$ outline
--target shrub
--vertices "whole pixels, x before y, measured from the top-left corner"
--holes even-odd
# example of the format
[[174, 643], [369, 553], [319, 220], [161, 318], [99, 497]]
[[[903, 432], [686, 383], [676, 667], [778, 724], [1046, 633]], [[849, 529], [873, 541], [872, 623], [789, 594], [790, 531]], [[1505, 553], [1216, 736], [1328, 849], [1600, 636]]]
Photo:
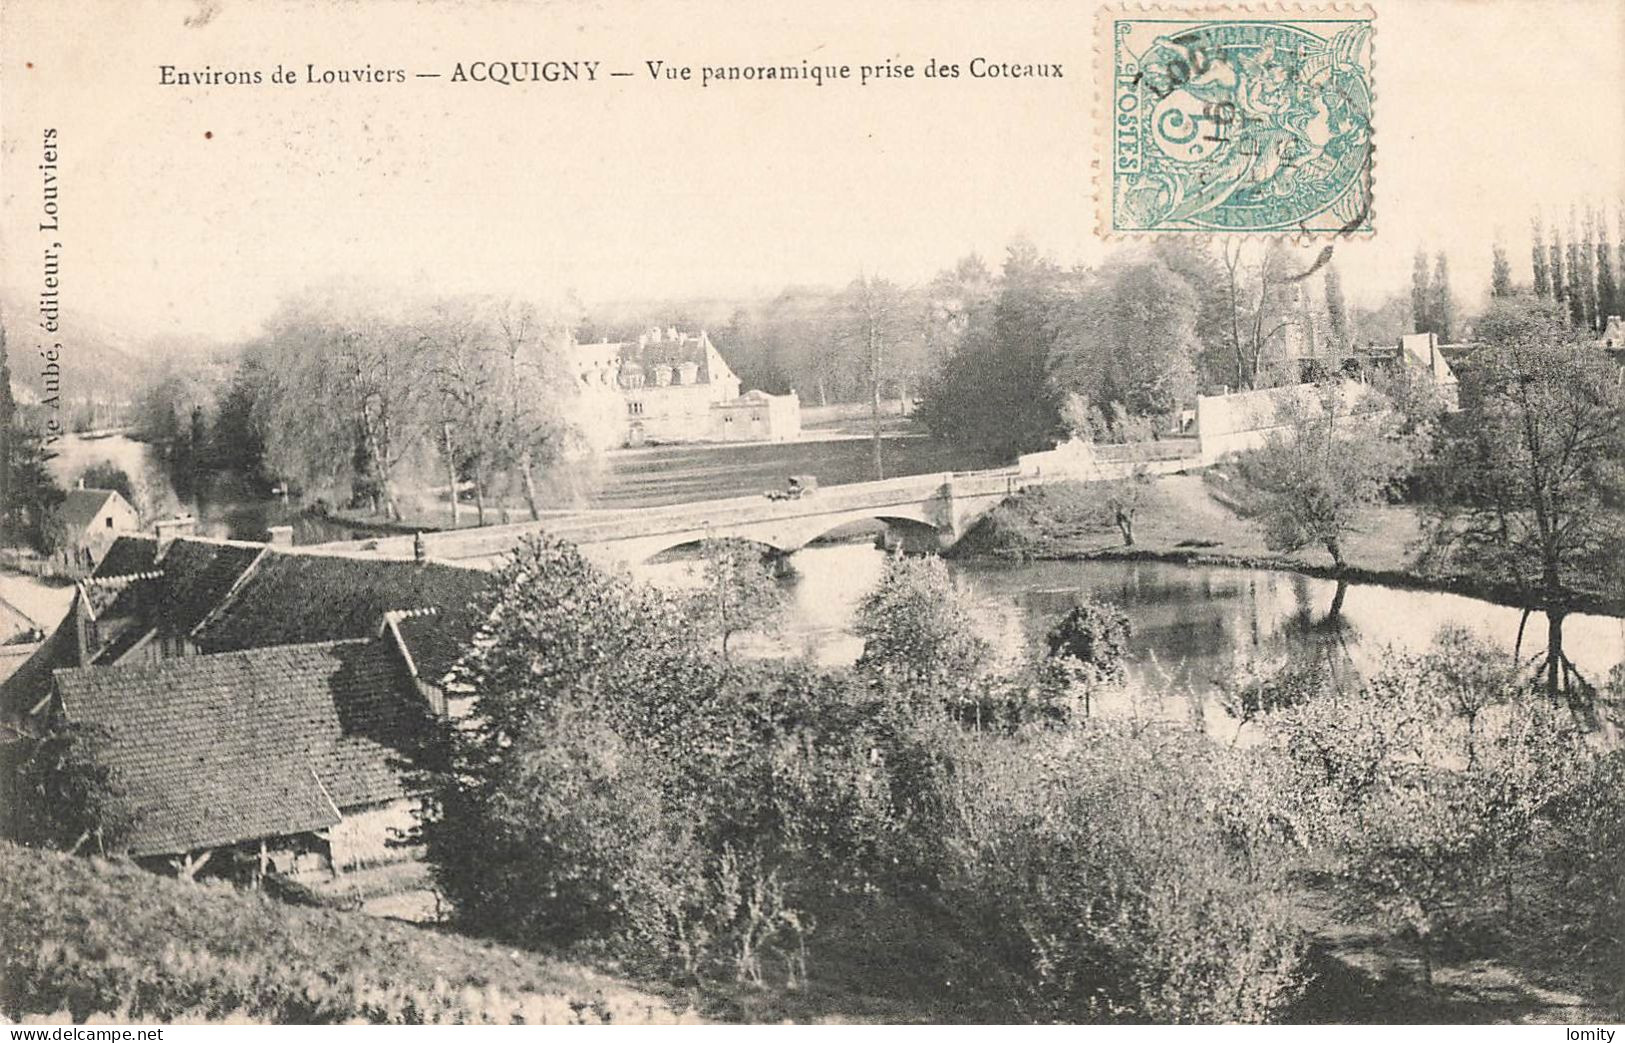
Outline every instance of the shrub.
[[948, 900], [967, 912], [967, 930], [989, 936], [989, 988], [1013, 993], [1022, 1016], [1046, 1021], [1199, 1022], [1263, 1021], [1283, 1008], [1300, 986], [1300, 934], [1281, 896], [1286, 861], [1258, 823], [1237, 830], [1230, 813], [1248, 805], [1217, 780], [1211, 758], [1227, 755], [1194, 736], [1150, 733], [1139, 738], [1098, 730], [991, 748], [960, 784], [962, 818]]
[[978, 671], [985, 663], [992, 649], [977, 633], [977, 623], [966, 596], [955, 587], [944, 563], [937, 557], [908, 558], [900, 556], [890, 559], [876, 588], [865, 597], [858, 609], [854, 630], [866, 641], [858, 663], [859, 668], [916, 677], [969, 675]]
[[1129, 618], [1118, 606], [1088, 597], [1080, 597], [1074, 607], [1047, 633], [1046, 642], [1049, 655], [1056, 658], [1069, 658], [1101, 680], [1120, 681], [1125, 677], [1129, 640], [1132, 630]]

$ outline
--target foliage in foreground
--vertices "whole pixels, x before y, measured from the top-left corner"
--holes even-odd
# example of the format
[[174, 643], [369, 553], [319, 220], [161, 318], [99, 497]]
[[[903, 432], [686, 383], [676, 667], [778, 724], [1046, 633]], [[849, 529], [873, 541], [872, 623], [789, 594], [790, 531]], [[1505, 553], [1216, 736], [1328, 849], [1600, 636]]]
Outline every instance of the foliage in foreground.
[[1425, 656], [1395, 656], [1357, 691], [1328, 687], [1266, 716], [1264, 726], [1283, 766], [1277, 806], [1302, 845], [1321, 852], [1349, 916], [1385, 924], [1415, 942], [1424, 980], [1429, 986], [1439, 945], [1489, 934], [1512, 948], [1534, 938], [1584, 956], [1599, 967], [1617, 967], [1625, 954], [1625, 914], [1620, 869], [1625, 833], [1620, 751], [1602, 755], [1586, 740], [1570, 711], [1537, 691], [1497, 651], [1457, 631], [1445, 631]]
[[[1236, 787], [1249, 777], [1228, 752], [1186, 734], [1166, 748], [1049, 712], [1011, 715], [993, 731], [972, 730], [959, 708], [980, 689], [1006, 698], [1020, 686], [986, 675], [939, 601], [921, 595], [937, 587], [906, 564], [894, 566], [884, 635], [931, 623], [926, 643], [905, 641], [853, 671], [822, 672], [801, 664], [731, 664], [685, 632], [658, 592], [596, 570], [565, 544], [528, 543], [507, 566], [492, 605], [496, 624], [473, 654], [474, 719], [449, 741], [423, 833], [439, 880], [466, 928], [520, 942], [606, 952], [676, 981], [801, 987], [816, 974], [819, 926], [886, 908], [899, 933], [878, 944], [905, 948], [924, 919], [947, 923], [976, 968], [961, 987], [964, 1005], [993, 1020], [1261, 1021], [1282, 1007], [1297, 985], [1298, 932], [1277, 903], [1283, 854], [1265, 829], [1238, 826]], [[1183, 745], [1214, 762], [1171, 771]]]
[[672, 1021], [675, 1016], [662, 1002], [585, 969], [471, 940], [353, 914], [288, 907], [262, 895], [233, 891], [229, 886], [162, 880], [130, 863], [69, 857], [0, 843], [0, 921], [6, 929], [0, 954], [0, 1011], [10, 1018], [64, 1014], [74, 1019], [174, 1022], [237, 1020], [282, 1023], [578, 1023]]

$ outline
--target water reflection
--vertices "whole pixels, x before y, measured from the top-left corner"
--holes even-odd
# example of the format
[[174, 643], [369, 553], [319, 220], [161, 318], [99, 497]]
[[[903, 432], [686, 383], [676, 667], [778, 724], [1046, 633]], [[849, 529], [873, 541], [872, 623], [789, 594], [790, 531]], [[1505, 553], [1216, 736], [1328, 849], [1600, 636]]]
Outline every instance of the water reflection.
[[[1211, 695], [1241, 662], [1305, 664], [1314, 660], [1337, 677], [1369, 674], [1390, 650], [1424, 652], [1442, 627], [1457, 625], [1513, 654], [1523, 612], [1457, 595], [1349, 583], [1334, 616], [1339, 593], [1337, 582], [1282, 572], [1146, 562], [1047, 562], [1016, 566], [954, 562], [952, 572], [974, 598], [987, 636], [1007, 658], [1019, 656], [1025, 641], [1034, 644], [1081, 592], [1121, 604], [1134, 624], [1131, 646], [1135, 673]], [[861, 651], [861, 642], [850, 630], [857, 604], [879, 577], [886, 555], [865, 544], [811, 546], [793, 555], [792, 606], [784, 635], [771, 641], [743, 641], [740, 648], [763, 654], [803, 651], [828, 665], [851, 663]], [[1625, 659], [1625, 621], [1611, 617], [1571, 614], [1563, 620], [1564, 652], [1586, 678], [1601, 679]], [[640, 573], [665, 585], [689, 583], [687, 562], [642, 566]], [[1543, 645], [1547, 624], [1540, 613], [1532, 613], [1525, 628], [1524, 656], [1536, 634]]]

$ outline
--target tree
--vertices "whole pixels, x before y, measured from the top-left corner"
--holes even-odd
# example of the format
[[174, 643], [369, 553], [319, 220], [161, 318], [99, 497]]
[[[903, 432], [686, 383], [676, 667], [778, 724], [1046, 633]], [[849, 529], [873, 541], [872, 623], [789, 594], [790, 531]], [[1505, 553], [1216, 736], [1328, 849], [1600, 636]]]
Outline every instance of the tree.
[[93, 840], [97, 853], [114, 852], [136, 823], [135, 813], [105, 764], [100, 752], [111, 738], [104, 728], [57, 721], [39, 736], [22, 740], [30, 745], [27, 754], [17, 766], [16, 835], [26, 843], [69, 851], [82, 850], [86, 843]]
[[1625, 313], [1625, 298], [1621, 297], [1620, 286], [1616, 279], [1613, 248], [1610, 243], [1606, 215], [1599, 212], [1597, 224], [1596, 261], [1596, 279], [1598, 303], [1597, 312], [1597, 323], [1599, 331], [1605, 328], [1609, 317]]
[[81, 470], [76, 479], [86, 488], [117, 491], [128, 502], [134, 506], [139, 506], [139, 499], [129, 476], [125, 471], [110, 461], [105, 460], [90, 465]]
[[1196, 325], [1201, 302], [1186, 280], [1156, 257], [1113, 257], [1086, 285], [1082, 293], [1064, 309], [1050, 358], [1051, 380], [1058, 398], [1078, 393], [1100, 409], [1120, 402], [1131, 415], [1164, 417], [1195, 397], [1195, 361], [1202, 351]]
[[[1335, 385], [1321, 389], [1319, 401], [1286, 408], [1285, 431], [1272, 432], [1263, 447], [1242, 456], [1239, 471], [1250, 493], [1244, 510], [1261, 527], [1270, 549], [1291, 553], [1314, 545], [1325, 549], [1339, 573], [1346, 567], [1345, 540], [1359, 528], [1362, 512], [1391, 498], [1410, 467], [1414, 450], [1398, 432], [1396, 419], [1380, 400], [1349, 403], [1344, 388]], [[1341, 603], [1335, 603], [1331, 615], [1335, 618]]]
[[871, 411], [874, 479], [884, 479], [881, 399], [883, 382], [890, 376], [895, 363], [894, 357], [909, 334], [902, 290], [889, 281], [874, 275], [857, 277], [843, 293], [842, 303], [845, 313], [843, 336], [855, 356], [861, 359]]
[[1353, 350], [1353, 333], [1347, 305], [1338, 270], [1334, 263], [1325, 267], [1324, 286], [1329, 331], [1332, 341], [1334, 358], [1340, 358]]
[[546, 314], [530, 301], [508, 299], [494, 305], [500, 360], [498, 401], [504, 406], [501, 421], [507, 457], [517, 469], [532, 520], [539, 520], [540, 509], [535, 484], [535, 468], [557, 461], [585, 444], [580, 426], [572, 422], [571, 410], [578, 388], [564, 358], [570, 339], [568, 324]]
[[937, 436], [964, 447], [991, 461], [1007, 462], [1019, 453], [1050, 448], [1062, 432], [1058, 400], [1048, 378], [1048, 363], [1057, 335], [1057, 316], [1076, 280], [1076, 273], [1064, 273], [1027, 241], [1017, 241], [1008, 248], [991, 314], [980, 320], [973, 314], [959, 349], [927, 385], [918, 418]]
[[1429, 287], [1428, 320], [1428, 332], [1434, 333], [1441, 343], [1451, 343], [1455, 333], [1456, 307], [1450, 284], [1447, 259], [1442, 251], [1436, 255], [1434, 273]]
[[58, 533], [52, 521], [65, 495], [52, 474], [49, 465], [51, 455], [45, 447], [44, 439], [37, 433], [14, 424], [8, 432], [9, 472], [7, 476], [8, 498], [0, 507], [0, 518], [4, 524], [4, 535], [7, 542], [27, 544], [43, 554], [56, 550]]
[[1491, 282], [1491, 296], [1496, 297], [1507, 297], [1513, 294], [1511, 271], [1504, 244], [1498, 240], [1493, 247]]
[[[11, 499], [12, 464], [15, 440], [18, 436], [16, 431], [17, 409], [11, 386], [11, 376], [3, 315], [0, 317], [0, 530], [8, 530]], [[8, 532], [0, 531], [0, 537], [7, 536]]]
[[1046, 633], [1047, 654], [1052, 658], [1067, 658], [1088, 671], [1093, 680], [1119, 682], [1126, 676], [1128, 644], [1132, 629], [1129, 617], [1118, 606], [1088, 597], [1083, 597]]
[[1195, 322], [1199, 353], [1195, 360], [1198, 390], [1234, 386], [1234, 353], [1231, 337], [1230, 297], [1226, 269], [1210, 248], [1184, 239], [1165, 237], [1152, 241], [1152, 252], [1168, 269], [1182, 278], [1197, 297], [1198, 307]]
[[1552, 232], [1552, 241], [1549, 248], [1552, 292], [1553, 300], [1563, 301], [1568, 293], [1568, 286], [1565, 279], [1564, 252], [1561, 227], [1554, 225]]
[[474, 301], [437, 301], [415, 325], [435, 392], [435, 407], [440, 435], [437, 447], [445, 464], [452, 527], [459, 527], [461, 475], [466, 469], [474, 472], [478, 524], [484, 525], [484, 475], [499, 435], [496, 418], [498, 399], [494, 393], [495, 375], [484, 319]]
[[1152, 490], [1152, 480], [1144, 464], [1136, 466], [1130, 475], [1104, 483], [1104, 496], [1101, 501], [1102, 510], [1119, 530], [1127, 547], [1135, 546], [1134, 527], [1137, 514], [1150, 498]]
[[1418, 249], [1414, 258], [1411, 297], [1412, 332], [1421, 333], [1429, 332], [1434, 328], [1430, 309], [1434, 298], [1429, 274], [1428, 259], [1424, 250]]
[[773, 568], [764, 560], [760, 546], [742, 540], [709, 538], [702, 543], [702, 588], [692, 597], [691, 615], [703, 626], [721, 637], [723, 657], [729, 656], [729, 638], [743, 631], [772, 629], [788, 606], [788, 597], [774, 575]]
[[1578, 245], [1579, 254], [1578, 259], [1584, 309], [1584, 326], [1589, 330], [1600, 330], [1603, 316], [1599, 316], [1599, 298], [1594, 265], [1596, 253], [1597, 214], [1593, 207], [1587, 206], [1584, 217], [1583, 236]]
[[977, 672], [986, 662], [991, 647], [977, 633], [976, 618], [965, 596], [954, 585], [942, 560], [934, 556], [913, 558], [893, 556], [875, 588], [859, 604], [854, 630], [866, 642], [858, 663], [859, 668], [917, 677], [963, 677]]
[[1540, 218], [1536, 216], [1532, 221], [1531, 235], [1532, 241], [1531, 251], [1533, 286], [1535, 294], [1540, 298], [1550, 297], [1552, 290], [1549, 269], [1548, 254], [1544, 231]]
[[1577, 329], [1588, 327], [1587, 304], [1587, 291], [1585, 275], [1581, 265], [1582, 248], [1575, 233], [1573, 216], [1571, 211], [1570, 241], [1567, 246], [1567, 275], [1568, 279], [1566, 297], [1571, 325]]
[[1291, 308], [1296, 283], [1315, 270], [1293, 271], [1301, 268], [1288, 248], [1278, 241], [1267, 246], [1257, 264], [1249, 267], [1245, 262], [1242, 242], [1236, 241], [1233, 249], [1228, 242], [1221, 248], [1229, 305], [1230, 342], [1235, 358], [1236, 383], [1238, 387], [1255, 388], [1268, 385], [1266, 361], [1270, 352], [1282, 342], [1289, 329], [1301, 321]]
[[1592, 346], [1575, 341], [1559, 304], [1533, 299], [1495, 300], [1477, 328], [1484, 343], [1463, 375], [1462, 411], [1448, 431], [1437, 468], [1446, 497], [1439, 505], [1434, 544], [1447, 559], [1476, 574], [1514, 583], [1530, 603], [1548, 614], [1547, 688], [1552, 695], [1570, 688], [1572, 665], [1562, 653], [1561, 626], [1574, 594], [1610, 572], [1625, 547], [1614, 505], [1625, 492], [1625, 401], [1614, 369]]

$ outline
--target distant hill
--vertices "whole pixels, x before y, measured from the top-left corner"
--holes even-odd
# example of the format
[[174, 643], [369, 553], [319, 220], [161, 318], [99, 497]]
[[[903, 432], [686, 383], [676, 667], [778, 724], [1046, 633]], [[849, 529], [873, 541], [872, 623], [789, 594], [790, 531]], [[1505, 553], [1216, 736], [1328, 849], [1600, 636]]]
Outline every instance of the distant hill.
[[[210, 364], [235, 350], [200, 337], [138, 337], [110, 322], [78, 308], [64, 311], [61, 331], [53, 338], [61, 343], [61, 394], [64, 419], [71, 429], [76, 418], [96, 428], [124, 423], [129, 407], [153, 368], [164, 360]], [[13, 394], [20, 405], [33, 405], [46, 397], [43, 361], [38, 352], [44, 334], [38, 327], [38, 303], [10, 292], [0, 293], [0, 319], [6, 330]]]
[[[63, 345], [59, 361], [64, 415], [73, 409], [91, 406], [114, 412], [128, 405], [144, 363], [133, 349], [137, 346], [125, 332], [77, 312], [65, 313], [61, 331], [51, 336]], [[0, 296], [0, 320], [5, 324], [14, 396], [21, 405], [35, 403], [46, 397], [45, 378], [39, 353], [41, 342], [47, 335], [38, 328], [38, 303], [7, 293]]]
[[187, 1022], [228, 1020], [277, 1023], [646, 1023], [678, 1020], [664, 1001], [585, 967], [455, 935], [353, 913], [285, 905], [256, 892], [158, 877], [127, 862], [72, 857], [0, 843], [0, 923], [6, 924], [6, 944], [0, 950], [0, 1015], [15, 1021], [47, 1018], [65, 1010], [75, 1021], [111, 1017], [121, 1022]]

